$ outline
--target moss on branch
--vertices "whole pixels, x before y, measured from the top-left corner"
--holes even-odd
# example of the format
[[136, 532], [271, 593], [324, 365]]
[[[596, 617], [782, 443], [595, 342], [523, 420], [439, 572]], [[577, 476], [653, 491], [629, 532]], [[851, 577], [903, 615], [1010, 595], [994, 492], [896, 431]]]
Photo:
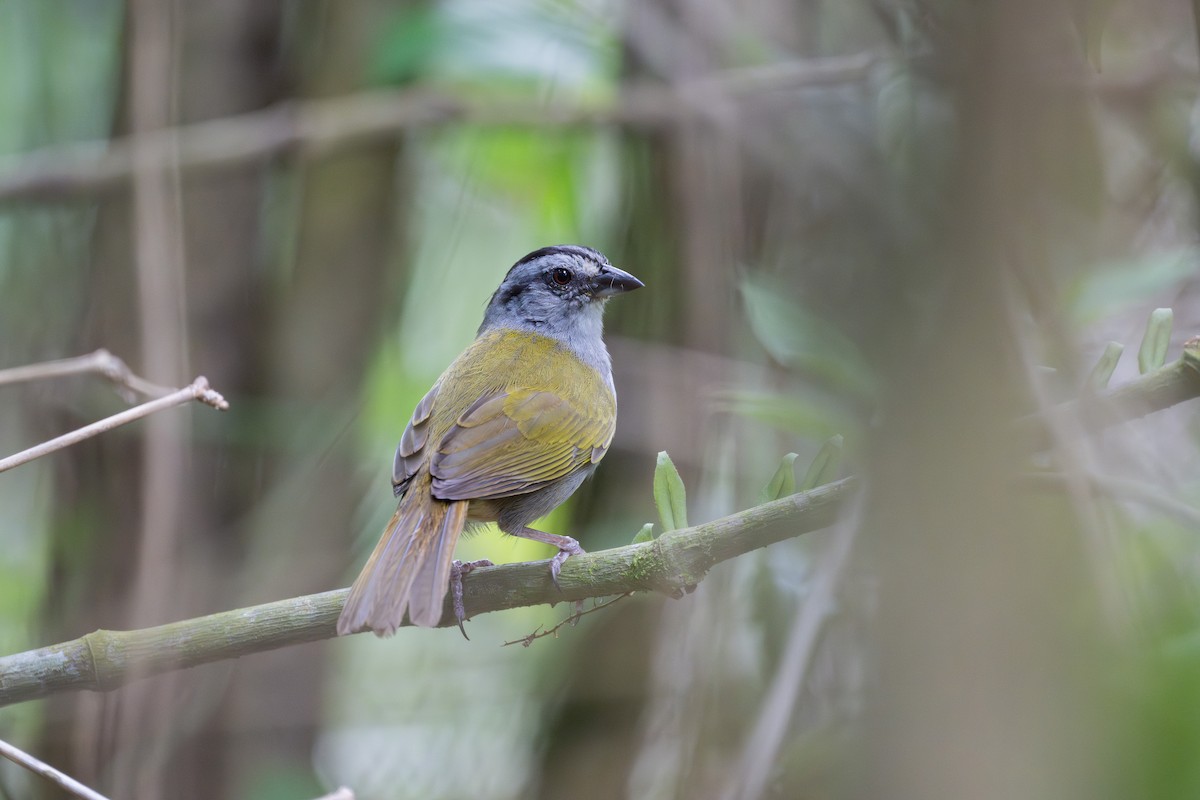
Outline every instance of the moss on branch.
[[[635, 591], [659, 591], [677, 595], [697, 584], [714, 565], [745, 553], [832, 524], [855, 479], [846, 479], [699, 525], [669, 532], [656, 540], [572, 557], [564, 564], [560, 576], [561, 592], [552, 585], [546, 562], [528, 562], [476, 569], [463, 580], [464, 602], [468, 617], [518, 607], [612, 595]], [[224, 612], [140, 630], [124, 631], [98, 630], [74, 640], [0, 658], [0, 706], [76, 690], [108, 691], [141, 677], [270, 650], [335, 637], [335, 624], [349, 590], [343, 589]], [[455, 624], [448, 600], [441, 625]]]
[[[559, 592], [551, 583], [546, 562], [531, 562], [476, 569], [464, 581], [464, 603], [468, 616], [526, 606], [651, 590], [678, 596], [698, 583], [713, 566], [753, 550], [831, 525], [856, 481], [850, 477], [703, 524], [668, 532], [656, 540], [572, 557], [562, 567]], [[348, 590], [343, 589], [244, 608], [131, 632], [100, 630], [70, 641], [0, 658], [0, 706], [75, 690], [108, 691], [141, 677], [331, 637]], [[1018, 429], [1034, 450], [1047, 445], [1046, 429], [1058, 415], [1074, 417], [1092, 431], [1161, 410], [1200, 395], [1200, 339], [1189, 340], [1181, 359], [1119, 387], [1058, 406], [1050, 419], [1036, 415], [1017, 421]], [[454, 624], [448, 599], [442, 625]]]

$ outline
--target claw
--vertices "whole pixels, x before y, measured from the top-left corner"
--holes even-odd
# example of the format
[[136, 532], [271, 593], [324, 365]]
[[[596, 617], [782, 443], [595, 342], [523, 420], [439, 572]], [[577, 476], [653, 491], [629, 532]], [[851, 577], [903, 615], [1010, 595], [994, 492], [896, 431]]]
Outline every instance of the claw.
[[573, 555], [581, 555], [585, 552], [575, 539], [563, 536], [559, 544], [559, 552], [550, 559], [550, 569], [552, 582], [557, 590], [562, 591], [559, 581], [559, 575], [562, 565], [567, 559]]
[[463, 577], [478, 567], [484, 567], [495, 566], [490, 560], [483, 559], [466, 563], [455, 559], [451, 565], [450, 581], [453, 606], [458, 627], [464, 638], [469, 641], [463, 623], [465, 619], [465, 610], [463, 600]]

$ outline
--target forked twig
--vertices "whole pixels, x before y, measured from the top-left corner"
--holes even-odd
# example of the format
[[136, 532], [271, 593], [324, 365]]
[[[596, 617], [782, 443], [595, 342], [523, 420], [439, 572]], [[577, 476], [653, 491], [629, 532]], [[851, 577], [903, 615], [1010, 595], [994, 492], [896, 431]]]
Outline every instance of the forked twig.
[[520, 639], [504, 642], [502, 646], [506, 647], [515, 644], [520, 644], [524, 647], [528, 647], [537, 639], [552, 635], [557, 638], [557, 631], [568, 624], [573, 626], [582, 617], [607, 607], [626, 597], [630, 597], [634, 592], [626, 592], [596, 604], [590, 609], [583, 611], [576, 611], [550, 629], [544, 630], [539, 626], [535, 631]]
[[0, 756], [5, 758], [54, 783], [74, 796], [88, 800], [107, 800], [107, 798], [55, 768], [45, 763], [5, 741], [0, 740]]
[[102, 348], [86, 355], [0, 370], [0, 386], [5, 385], [66, 376], [91, 373], [99, 374], [108, 379], [127, 402], [134, 402], [134, 393], [150, 397], [160, 397], [171, 393], [174, 389], [155, 384], [133, 373], [124, 361]]
[[206, 378], [200, 376], [188, 386], [73, 431], [0, 460], [0, 472], [6, 471], [99, 434], [121, 426], [161, 410], [195, 400], [222, 411], [228, 409], [228, 403], [221, 395], [210, 387]]

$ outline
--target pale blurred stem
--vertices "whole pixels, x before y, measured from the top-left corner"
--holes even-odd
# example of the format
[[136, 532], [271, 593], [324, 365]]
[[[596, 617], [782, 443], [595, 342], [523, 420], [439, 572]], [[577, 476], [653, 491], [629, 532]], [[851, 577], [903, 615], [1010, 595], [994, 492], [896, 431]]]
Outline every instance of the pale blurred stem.
[[352, 790], [343, 786], [331, 793], [324, 795], [316, 800], [355, 800], [355, 796]]
[[[131, 219], [143, 369], [156, 380], [176, 380], [187, 368], [186, 301], [176, 145], [169, 136], [156, 150], [146, 146], [146, 138], [168, 128], [175, 119], [174, 98], [177, 78], [175, 0], [133, 0], [128, 5], [130, 35], [128, 85], [131, 130], [137, 138], [129, 154], [133, 212]], [[184, 495], [187, 484], [187, 420], [179, 415], [159, 415], [148, 421], [142, 443], [142, 485], [140, 531], [134, 558], [135, 567], [127, 596], [129, 625], [139, 626], [181, 607], [176, 565], [182, 534]], [[173, 687], [169, 681], [155, 685], [142, 684], [121, 696], [116, 728], [116, 752], [124, 751], [168, 728]], [[115, 794], [122, 796], [150, 796], [162, 793], [163, 761], [153, 760], [117, 765], [112, 780]]]
[[[1116, 499], [1131, 501], [1160, 511], [1187, 526], [1200, 530], [1200, 509], [1172, 497], [1154, 485], [1143, 482], [1082, 471], [1078, 476], [1093, 493], [1100, 493]], [[1068, 490], [1070, 485], [1070, 475], [1056, 472], [1032, 472], [1018, 476], [1018, 484], [1032, 488], [1051, 490], [1059, 492]]]
[[0, 460], [0, 472], [4, 472], [97, 435], [146, 417], [159, 411], [196, 400], [219, 410], [228, 410], [228, 404], [219, 393], [211, 389], [206, 378], [200, 376], [188, 386], [177, 390], [164, 389], [170, 393], [25, 450]]
[[135, 170], [135, 154], [151, 167], [170, 165], [185, 170], [229, 168], [260, 161], [287, 151], [315, 157], [355, 149], [375, 141], [393, 139], [404, 130], [455, 123], [546, 128], [592, 127], [620, 123], [657, 126], [696, 116], [716, 98], [729, 98], [765, 91], [855, 83], [866, 79], [879, 58], [867, 53], [727, 71], [717, 76], [673, 86], [649, 83], [623, 86], [616, 100], [573, 104], [509, 98], [498, 100], [460, 98], [427, 90], [375, 91], [328, 99], [284, 103], [265, 110], [156, 131], [147, 131], [126, 139], [58, 146], [0, 160], [0, 200], [72, 197], [128, 183]]
[[352, 790], [343, 786], [331, 793], [324, 795], [316, 800], [355, 800], [355, 796]]
[[86, 355], [0, 370], [0, 385], [6, 385], [83, 374], [100, 374], [120, 389], [150, 397], [159, 397], [178, 390], [149, 382], [133, 373], [123, 360], [103, 348]]
[[106, 800], [106, 798], [78, 781], [7, 742], [0, 740], [0, 756], [5, 758], [38, 775], [54, 783], [71, 795], [88, 800]]
[[[831, 525], [857, 482], [849, 478], [700, 525], [668, 532], [654, 541], [571, 557], [562, 567], [559, 591], [553, 586], [546, 561], [477, 568], [464, 581], [464, 603], [468, 617], [500, 610], [652, 590], [679, 596], [698, 583], [714, 565], [751, 551]], [[0, 658], [0, 706], [69, 691], [85, 690], [108, 691], [145, 676], [333, 637], [336, 621], [349, 590], [340, 589], [133, 631], [96, 631], [75, 640]], [[442, 625], [456, 625], [448, 600]]]
[[[698, 583], [716, 563], [832, 524], [857, 482], [852, 477], [700, 525], [666, 533], [652, 542], [585, 554], [567, 560], [560, 577], [562, 592], [553, 588], [545, 561], [476, 569], [464, 582], [464, 602], [468, 616], [514, 608], [644, 591], [661, 591], [677, 595]], [[75, 690], [109, 691], [132, 679], [331, 637], [348, 590], [341, 589], [139, 630], [94, 632], [75, 640], [0, 658], [0, 706]], [[1086, 428], [1093, 429], [1146, 415], [1200, 395], [1198, 352], [1189, 349], [1181, 360], [1087, 400], [1064, 404], [1057, 411], [1080, 414]], [[1043, 422], [1033, 417], [1017, 421], [1021, 432], [1034, 443], [1044, 440]], [[454, 624], [448, 601], [443, 625]]]
[[838, 586], [851, 553], [858, 526], [843, 521], [812, 571], [814, 576], [811, 589], [799, 604], [782, 655], [769, 689], [762, 698], [754, 727], [744, 743], [741, 759], [736, 769], [731, 770], [722, 795], [723, 800], [751, 799], [764, 796], [767, 782], [792, 718], [799, 694], [805, 685], [816, 646], [826, 622], [836, 611]]
[[[133, 172], [133, 150], [141, 149], [162, 164], [171, 159], [184, 172], [235, 168], [290, 152], [313, 158], [356, 149], [374, 141], [391, 139], [408, 130], [462, 123], [484, 126], [544, 129], [581, 128], [621, 124], [649, 127], [673, 126], [682, 119], [705, 117], [703, 109], [714, 101], [729, 100], [762, 92], [865, 82], [881, 59], [870, 52], [728, 71], [711, 78], [669, 86], [651, 83], [623, 85], [616, 100], [578, 103], [548, 102], [543, 100], [463, 98], [424, 89], [397, 91], [380, 90], [306, 102], [289, 101], [263, 110], [102, 142], [87, 142], [56, 146], [0, 159], [0, 201], [75, 198], [128, 184]], [[1191, 70], [1164, 68], [1128, 77], [1095, 76], [1089, 83], [1121, 100], [1131, 91], [1143, 91], [1173, 82], [1195, 81]]]

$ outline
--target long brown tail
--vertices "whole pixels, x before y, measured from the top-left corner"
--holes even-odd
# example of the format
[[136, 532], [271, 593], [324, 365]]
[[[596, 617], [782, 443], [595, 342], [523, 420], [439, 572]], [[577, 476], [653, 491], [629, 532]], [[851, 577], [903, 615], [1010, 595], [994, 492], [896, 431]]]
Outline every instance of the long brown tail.
[[407, 609], [413, 624], [426, 627], [436, 626], [441, 619], [455, 545], [466, 521], [468, 501], [443, 502], [430, 497], [430, 476], [424, 473], [414, 477], [387, 526], [379, 542], [353, 585], [337, 624], [337, 633], [342, 636], [368, 627], [381, 637], [391, 635], [402, 623]]

